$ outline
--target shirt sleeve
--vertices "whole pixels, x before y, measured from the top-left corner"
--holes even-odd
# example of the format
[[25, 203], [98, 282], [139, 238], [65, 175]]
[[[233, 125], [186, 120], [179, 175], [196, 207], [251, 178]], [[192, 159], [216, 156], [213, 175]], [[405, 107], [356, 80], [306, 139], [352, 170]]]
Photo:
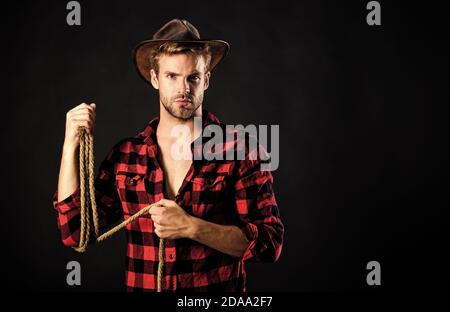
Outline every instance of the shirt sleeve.
[[234, 198], [241, 229], [250, 244], [243, 255], [243, 261], [248, 260], [252, 262], [274, 262], [278, 260], [280, 256], [282, 248], [284, 232], [284, 226], [280, 216], [273, 188], [273, 177], [270, 171], [261, 171], [261, 163], [259, 160], [253, 160], [247, 159], [240, 161], [237, 173], [238, 177], [234, 186], [235, 198]]
[[[94, 184], [100, 231], [102, 231], [118, 221], [122, 216], [122, 212], [121, 203], [116, 189], [114, 169], [114, 165], [117, 160], [118, 155], [114, 147], [102, 162], [95, 180]], [[57, 224], [60, 231], [63, 244], [70, 247], [75, 247], [79, 245], [80, 237], [80, 215], [81, 207], [80, 186], [70, 196], [58, 202], [58, 191], [55, 192], [52, 199], [53, 207], [57, 212]]]

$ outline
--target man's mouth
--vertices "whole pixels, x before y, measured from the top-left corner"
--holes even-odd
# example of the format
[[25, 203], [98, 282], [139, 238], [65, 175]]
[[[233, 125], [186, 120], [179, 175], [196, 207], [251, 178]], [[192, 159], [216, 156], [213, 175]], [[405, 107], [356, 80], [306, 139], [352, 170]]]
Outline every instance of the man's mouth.
[[185, 104], [190, 104], [191, 102], [191, 100], [187, 99], [178, 99], [174, 101], [180, 104], [187, 105]]

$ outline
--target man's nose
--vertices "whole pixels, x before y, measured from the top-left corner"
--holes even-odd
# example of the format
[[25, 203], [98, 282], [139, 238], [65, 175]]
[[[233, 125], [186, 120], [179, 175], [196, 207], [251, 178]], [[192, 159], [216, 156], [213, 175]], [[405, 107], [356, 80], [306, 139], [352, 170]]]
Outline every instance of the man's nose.
[[181, 83], [180, 82], [179, 93], [185, 94], [183, 93], [190, 93], [190, 87], [189, 82], [187, 78], [180, 79]]

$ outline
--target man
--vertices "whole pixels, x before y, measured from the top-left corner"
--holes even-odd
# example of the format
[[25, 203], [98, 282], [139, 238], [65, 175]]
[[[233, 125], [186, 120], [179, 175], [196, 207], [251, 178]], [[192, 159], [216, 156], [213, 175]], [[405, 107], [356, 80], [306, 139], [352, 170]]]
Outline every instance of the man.
[[[160, 116], [153, 118], [141, 132], [116, 144], [101, 163], [95, 182], [96, 198], [101, 229], [105, 230], [122, 218], [128, 219], [132, 215], [152, 203], [159, 203], [160, 207], [152, 207], [150, 213], [129, 224], [126, 229], [128, 242], [127, 255], [126, 285], [128, 291], [156, 291], [159, 238], [165, 239], [163, 291], [246, 291], [246, 276], [244, 260], [275, 262], [281, 254], [284, 230], [273, 191], [271, 172], [261, 170], [261, 159], [249, 156], [253, 151], [246, 151], [244, 160], [209, 160], [192, 157], [196, 153], [195, 146], [200, 146], [203, 152], [204, 143], [196, 145], [205, 127], [212, 125], [224, 126], [214, 115], [202, 108], [204, 91], [208, 88], [212, 69], [225, 57], [229, 47], [228, 43], [218, 40], [201, 40], [197, 29], [186, 20], [174, 19], [165, 24], [152, 38], [139, 44], [135, 51], [135, 61], [139, 74], [160, 93]], [[73, 247], [78, 246], [80, 235], [80, 191], [77, 167], [78, 127], [83, 125], [92, 133], [95, 121], [96, 105], [83, 103], [67, 112], [66, 131], [57, 191], [54, 196], [53, 204], [58, 213], [58, 223], [64, 244]], [[190, 157], [178, 157], [173, 148], [181, 139], [172, 135], [175, 128], [183, 126], [190, 134]], [[234, 140], [223, 144], [223, 151], [231, 147], [238, 150], [240, 145]], [[201, 126], [194, 122], [195, 117], [201, 118]]]

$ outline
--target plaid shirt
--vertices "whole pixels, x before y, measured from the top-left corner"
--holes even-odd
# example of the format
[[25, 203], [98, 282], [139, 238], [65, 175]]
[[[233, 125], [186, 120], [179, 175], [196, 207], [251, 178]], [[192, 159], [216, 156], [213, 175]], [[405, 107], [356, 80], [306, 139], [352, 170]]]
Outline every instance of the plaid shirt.
[[[245, 151], [245, 160], [194, 160], [174, 201], [189, 214], [207, 221], [225, 225], [236, 225], [241, 229], [250, 243], [242, 258], [233, 257], [190, 239], [184, 238], [165, 241], [165, 261], [163, 283], [163, 291], [246, 291], [246, 274], [244, 261], [275, 262], [281, 254], [284, 231], [272, 186], [273, 180], [271, 172], [260, 170], [260, 157], [253, 161], [249, 155], [250, 151]], [[154, 117], [142, 131], [135, 136], [121, 141], [113, 147], [101, 164], [95, 180], [96, 198], [101, 229], [105, 230], [115, 224], [122, 218], [126, 219], [141, 209], [164, 198], [163, 170], [158, 162], [156, 134], [159, 117]], [[127, 226], [126, 283], [127, 291], [156, 291], [159, 237], [154, 233], [154, 227], [150, 215], [145, 215]], [[65, 199], [58, 203], [56, 191], [53, 198], [53, 206], [58, 212], [58, 227], [61, 233], [63, 244], [67, 246], [78, 246], [80, 233], [80, 188]], [[217, 124], [226, 130], [223, 124], [211, 113], [204, 110], [202, 118], [202, 128], [209, 124]], [[233, 142], [225, 142], [224, 149], [234, 146], [236, 151], [242, 148], [234, 137]], [[200, 152], [198, 146], [203, 149], [205, 142], [196, 146], [193, 141], [191, 145], [192, 152]], [[244, 148], [249, 148], [246, 142]]]

